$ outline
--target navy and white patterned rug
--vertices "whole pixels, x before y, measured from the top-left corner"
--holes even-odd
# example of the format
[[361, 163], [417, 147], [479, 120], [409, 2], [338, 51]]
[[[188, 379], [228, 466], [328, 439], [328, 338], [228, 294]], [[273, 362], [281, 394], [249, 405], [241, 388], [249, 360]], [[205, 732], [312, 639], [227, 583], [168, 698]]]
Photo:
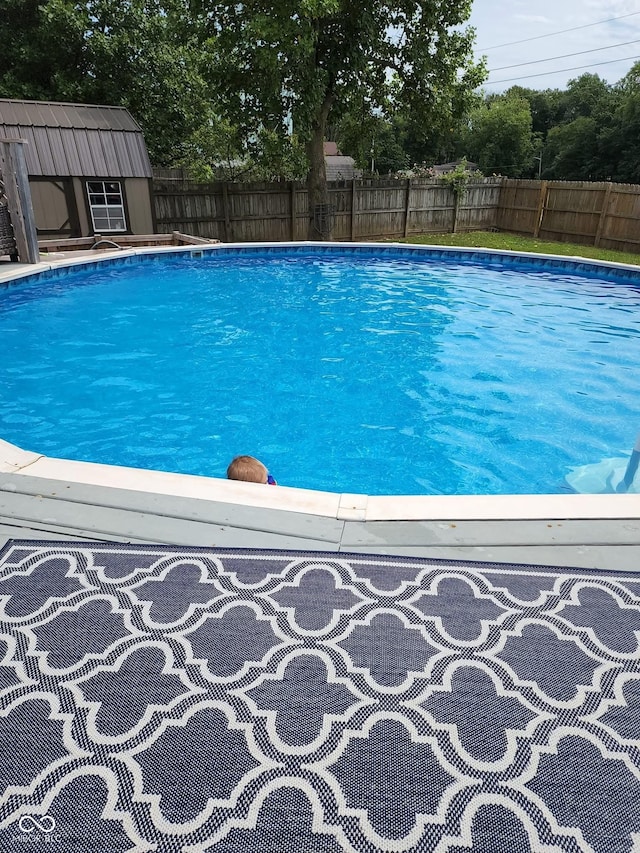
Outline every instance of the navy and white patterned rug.
[[0, 552], [0, 851], [100, 852], [357, 853], [504, 853], [578, 851], [637, 853], [640, 847], [640, 574], [336, 554], [13, 541]]

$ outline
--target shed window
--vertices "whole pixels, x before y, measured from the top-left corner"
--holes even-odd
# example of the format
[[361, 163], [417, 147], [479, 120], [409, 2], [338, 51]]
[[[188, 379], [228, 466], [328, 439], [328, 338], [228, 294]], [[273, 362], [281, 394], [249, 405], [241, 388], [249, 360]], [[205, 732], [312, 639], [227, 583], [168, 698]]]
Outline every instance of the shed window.
[[88, 181], [87, 188], [89, 203], [94, 231], [98, 233], [105, 231], [113, 232], [126, 230], [126, 223], [123, 196], [120, 182], [108, 181]]

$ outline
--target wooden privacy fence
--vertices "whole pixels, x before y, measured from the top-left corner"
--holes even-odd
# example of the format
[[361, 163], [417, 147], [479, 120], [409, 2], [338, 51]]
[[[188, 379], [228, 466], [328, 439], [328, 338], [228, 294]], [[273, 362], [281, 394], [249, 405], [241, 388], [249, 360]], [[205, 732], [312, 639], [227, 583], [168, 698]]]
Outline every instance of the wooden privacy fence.
[[640, 186], [607, 182], [593, 183], [504, 179], [501, 187], [496, 222], [498, 230], [531, 235], [543, 239], [597, 246], [631, 252], [640, 251]]
[[[400, 238], [421, 234], [494, 229], [553, 240], [631, 251], [640, 250], [640, 186], [626, 184], [521, 180], [492, 177], [469, 183], [459, 197], [440, 179], [364, 179], [330, 184], [328, 213], [333, 223], [333, 240], [350, 241]], [[308, 212], [306, 187], [299, 183], [234, 183], [190, 184], [165, 178], [154, 180], [154, 199], [157, 230], [165, 233], [175, 231], [227, 242], [271, 242], [307, 240]]]
[[[413, 234], [496, 228], [496, 213], [502, 179], [491, 178], [469, 184], [464, 194], [458, 199], [450, 187], [435, 179], [375, 179], [333, 183], [329, 185], [329, 215], [333, 223], [332, 234], [334, 240], [347, 241], [405, 237]], [[308, 227], [308, 204], [306, 187], [299, 183], [240, 183], [220, 182], [209, 184], [184, 183], [156, 177], [153, 188], [156, 223], [160, 232], [177, 231], [229, 242], [306, 240]]]

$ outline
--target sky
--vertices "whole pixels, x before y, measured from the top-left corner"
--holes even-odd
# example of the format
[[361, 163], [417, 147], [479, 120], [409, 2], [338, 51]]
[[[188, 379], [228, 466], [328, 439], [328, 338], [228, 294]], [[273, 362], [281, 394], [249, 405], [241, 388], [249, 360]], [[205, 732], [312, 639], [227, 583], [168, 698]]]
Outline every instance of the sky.
[[595, 73], [611, 84], [620, 80], [640, 58], [640, 0], [473, 0], [472, 13], [468, 23], [476, 29], [476, 57], [486, 55], [488, 68], [491, 72], [483, 88], [487, 92], [502, 92], [514, 84], [535, 89], [557, 88], [565, 89], [569, 80], [574, 79], [585, 73]]

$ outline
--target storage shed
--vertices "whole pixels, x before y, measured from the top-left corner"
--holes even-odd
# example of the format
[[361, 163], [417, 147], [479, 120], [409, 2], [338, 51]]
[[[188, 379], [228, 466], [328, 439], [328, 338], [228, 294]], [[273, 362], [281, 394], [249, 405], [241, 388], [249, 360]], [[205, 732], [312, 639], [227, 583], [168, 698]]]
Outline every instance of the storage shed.
[[0, 99], [0, 138], [27, 140], [24, 150], [38, 237], [42, 239], [58, 237], [80, 237], [93, 235], [146, 234], [155, 232], [152, 199], [152, 169], [141, 129], [127, 110], [121, 107]]
[[350, 156], [342, 155], [339, 150], [336, 143], [332, 141], [324, 141], [324, 154], [326, 174], [326, 178], [328, 182], [353, 180], [354, 178], [358, 179], [362, 177], [362, 170], [356, 168], [354, 159]]

